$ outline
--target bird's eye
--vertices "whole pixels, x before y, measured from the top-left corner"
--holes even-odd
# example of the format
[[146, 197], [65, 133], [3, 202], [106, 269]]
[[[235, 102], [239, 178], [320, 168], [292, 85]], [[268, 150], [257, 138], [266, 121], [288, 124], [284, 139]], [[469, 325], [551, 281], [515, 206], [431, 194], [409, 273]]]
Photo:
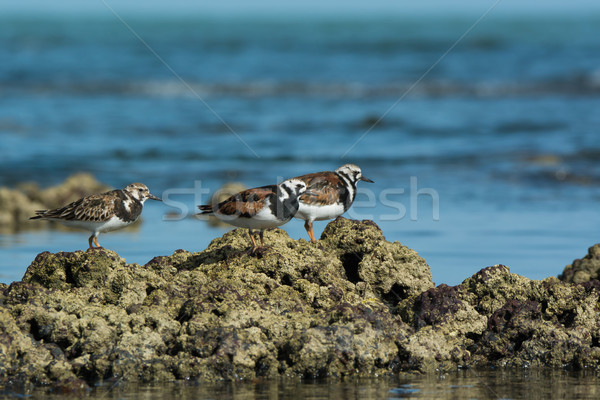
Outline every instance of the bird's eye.
[[139, 192], [143, 192], [143, 189], [140, 188], [139, 190], [138, 188]]

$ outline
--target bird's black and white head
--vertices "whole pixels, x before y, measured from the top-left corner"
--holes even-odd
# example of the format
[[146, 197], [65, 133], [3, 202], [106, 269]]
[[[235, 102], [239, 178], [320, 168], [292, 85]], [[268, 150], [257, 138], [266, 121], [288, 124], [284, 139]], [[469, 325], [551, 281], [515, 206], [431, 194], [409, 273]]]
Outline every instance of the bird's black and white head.
[[125, 192], [142, 203], [142, 204], [148, 199], [156, 200], [161, 201], [161, 199], [157, 197], [150, 193], [148, 187], [141, 183], [131, 183], [122, 190]]
[[279, 184], [279, 190], [278, 197], [282, 199], [292, 198], [296, 198], [305, 193], [307, 189], [306, 183], [299, 179], [289, 179], [284, 181]]
[[363, 176], [361, 170], [357, 165], [351, 164], [345, 164], [338, 168], [335, 172], [347, 179], [354, 184], [360, 180], [368, 182], [373, 183], [373, 181]]

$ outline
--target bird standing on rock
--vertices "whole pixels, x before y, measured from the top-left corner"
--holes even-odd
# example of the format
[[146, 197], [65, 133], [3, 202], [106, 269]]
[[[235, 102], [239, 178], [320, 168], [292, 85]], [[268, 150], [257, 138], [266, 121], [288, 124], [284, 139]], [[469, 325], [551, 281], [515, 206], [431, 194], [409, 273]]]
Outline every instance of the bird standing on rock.
[[151, 194], [147, 186], [141, 183], [133, 183], [120, 190], [115, 190], [82, 198], [61, 208], [49, 210], [36, 210], [36, 216], [30, 218], [31, 220], [40, 219], [58, 221], [64, 225], [91, 231], [92, 235], [88, 239], [89, 248], [101, 247], [97, 238], [100, 233], [121, 229], [135, 222], [141, 214], [145, 200], [149, 199], [161, 201], [161, 199]]
[[353, 164], [346, 164], [333, 171], [326, 171], [308, 174], [293, 178], [301, 180], [307, 184], [307, 191], [299, 198], [300, 202], [299, 209], [294, 218], [302, 219], [306, 221], [304, 225], [312, 243], [316, 242], [313, 230], [313, 221], [333, 219], [341, 215], [349, 209], [355, 198], [357, 189], [356, 185], [359, 180], [373, 183], [373, 181], [363, 176], [359, 167]]
[[277, 185], [271, 185], [244, 190], [215, 205], [204, 205], [198, 206], [201, 211], [200, 215], [214, 215], [225, 222], [237, 227], [248, 228], [253, 247], [253, 252], [258, 249], [253, 233], [253, 229], [258, 229], [262, 247], [264, 247], [263, 233], [265, 229], [278, 227], [288, 222], [296, 213], [299, 207], [298, 197], [306, 192], [306, 184], [302, 180], [294, 179], [289, 179]]

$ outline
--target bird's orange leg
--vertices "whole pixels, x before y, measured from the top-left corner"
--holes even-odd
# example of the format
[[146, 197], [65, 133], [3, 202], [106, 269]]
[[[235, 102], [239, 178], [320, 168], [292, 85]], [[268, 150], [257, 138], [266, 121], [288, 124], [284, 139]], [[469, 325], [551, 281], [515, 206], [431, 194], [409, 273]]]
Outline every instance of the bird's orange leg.
[[99, 243], [96, 235], [94, 238], [94, 242], [97, 248], [101, 248], [102, 247]]
[[249, 231], [249, 235], [251, 240], [253, 244], [253, 248], [252, 250], [254, 253], [258, 247], [256, 243], [255, 239], [253, 235], [253, 232], [250, 228]]
[[94, 247], [93, 244], [94, 234], [92, 234], [89, 238], [88, 240], [89, 246], [90, 249]]
[[264, 231], [261, 229], [259, 233], [259, 235], [261, 243], [261, 247], [264, 247], [265, 246], [264, 241], [263, 235]]
[[306, 220], [304, 226], [309, 236], [312, 243], [316, 243], [316, 242], [313, 230], [313, 226], [312, 221]]

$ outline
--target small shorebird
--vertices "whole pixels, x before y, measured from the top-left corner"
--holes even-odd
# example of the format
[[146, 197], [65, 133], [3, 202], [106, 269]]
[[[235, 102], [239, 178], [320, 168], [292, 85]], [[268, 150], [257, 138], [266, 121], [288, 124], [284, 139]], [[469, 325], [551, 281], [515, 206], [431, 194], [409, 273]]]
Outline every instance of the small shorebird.
[[258, 228], [262, 247], [264, 247], [263, 233], [265, 229], [281, 226], [289, 221], [297, 211], [299, 206], [298, 197], [306, 192], [306, 185], [303, 181], [296, 179], [289, 179], [277, 185], [272, 185], [244, 190], [215, 205], [201, 205], [197, 207], [201, 210], [200, 215], [214, 215], [225, 222], [237, 227], [247, 228], [253, 245], [252, 251], [256, 251], [258, 248], [252, 231]]
[[144, 202], [148, 199], [161, 201], [161, 199], [151, 194], [146, 186], [141, 183], [133, 183], [120, 190], [113, 190], [105, 193], [88, 196], [73, 202], [61, 208], [49, 210], [38, 210], [32, 220], [37, 219], [52, 220], [57, 221], [65, 225], [91, 231], [92, 235], [88, 238], [89, 248], [94, 248], [93, 244], [101, 248], [97, 238], [100, 233], [121, 229], [135, 222], [142, 212]]
[[353, 164], [346, 164], [333, 171], [326, 171], [308, 174], [293, 179], [299, 179], [305, 182], [307, 186], [307, 192], [300, 197], [300, 202], [299, 209], [294, 218], [305, 220], [305, 228], [310, 238], [311, 242], [315, 243], [316, 241], [313, 230], [313, 221], [333, 219], [341, 215], [349, 209], [355, 199], [356, 193], [356, 185], [359, 180], [373, 183], [373, 181], [363, 176], [359, 167]]

